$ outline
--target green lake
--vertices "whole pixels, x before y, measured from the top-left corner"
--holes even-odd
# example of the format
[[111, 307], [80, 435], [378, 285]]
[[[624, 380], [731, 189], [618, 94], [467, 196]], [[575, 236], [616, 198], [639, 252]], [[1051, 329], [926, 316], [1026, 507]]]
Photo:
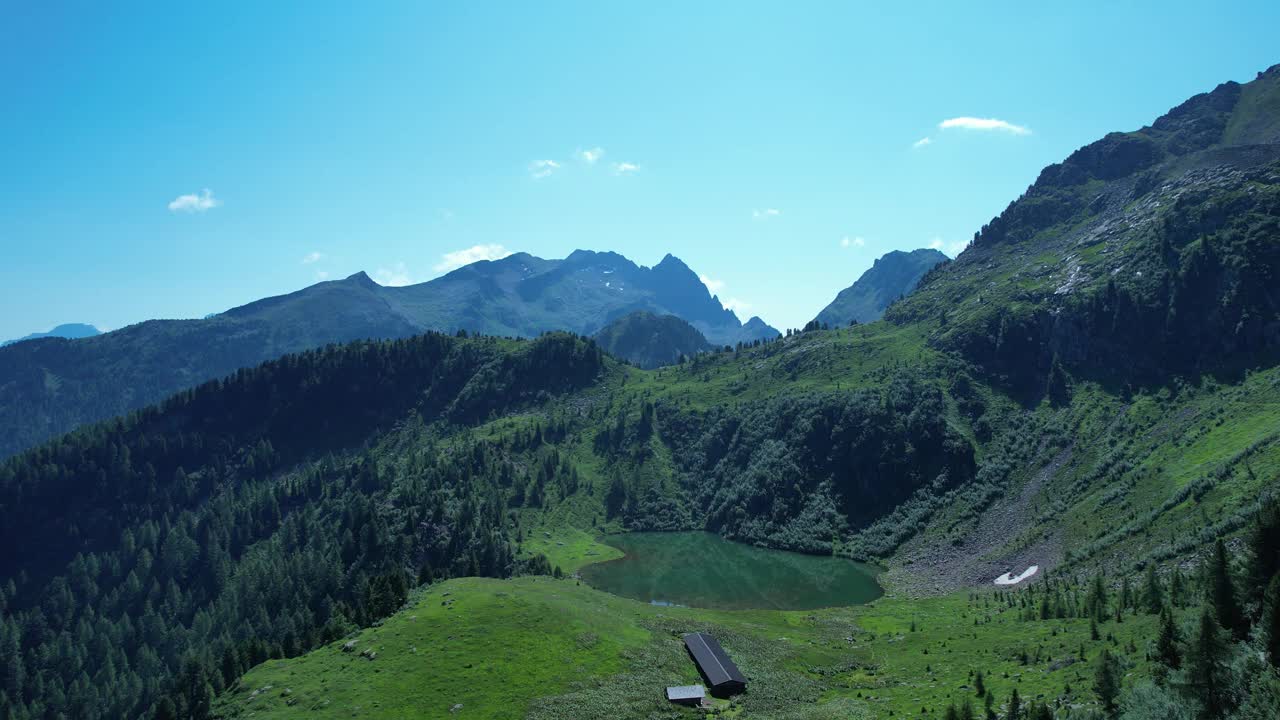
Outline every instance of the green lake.
[[872, 567], [841, 558], [808, 555], [765, 549], [730, 541], [714, 534], [703, 532], [647, 532], [608, 536], [603, 541], [625, 552], [624, 558], [585, 566], [579, 573], [589, 585], [610, 593], [650, 603], [722, 609], [806, 609], [863, 604], [882, 595]]

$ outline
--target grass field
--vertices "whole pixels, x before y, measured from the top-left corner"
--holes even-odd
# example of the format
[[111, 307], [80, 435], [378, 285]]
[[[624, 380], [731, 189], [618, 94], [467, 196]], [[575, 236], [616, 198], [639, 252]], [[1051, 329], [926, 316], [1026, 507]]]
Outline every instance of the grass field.
[[[377, 626], [296, 659], [270, 661], [254, 669], [218, 701], [223, 717], [264, 718], [608, 718], [693, 717], [697, 714], [668, 705], [661, 696], [664, 686], [700, 681], [678, 638], [684, 631], [707, 630], [717, 635], [749, 679], [749, 692], [729, 702], [719, 701], [717, 711], [726, 716], [748, 718], [939, 717], [947, 704], [969, 698], [979, 705], [970, 671], [981, 671], [1001, 704], [1016, 687], [1026, 701], [1037, 697], [1070, 704], [1091, 703], [1092, 667], [1078, 658], [1093, 659], [1104, 645], [1127, 658], [1129, 672], [1141, 672], [1146, 639], [1153, 635], [1154, 617], [1132, 616], [1102, 625], [1102, 640], [1091, 641], [1088, 620], [1029, 621], [989, 593], [950, 596], [920, 601], [882, 599], [868, 606], [801, 612], [711, 610], [652, 606], [612, 596], [571, 580], [526, 577], [510, 580], [469, 578], [446, 581], [419, 592], [404, 610]], [[1124, 651], [1131, 640], [1138, 652]]]

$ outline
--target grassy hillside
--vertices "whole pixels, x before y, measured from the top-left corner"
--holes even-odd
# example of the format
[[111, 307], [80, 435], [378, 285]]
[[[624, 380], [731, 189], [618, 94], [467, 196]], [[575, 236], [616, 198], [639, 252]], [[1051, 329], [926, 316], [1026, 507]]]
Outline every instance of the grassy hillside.
[[730, 612], [651, 606], [601, 593], [573, 580], [542, 577], [503, 581], [468, 578], [440, 583], [415, 594], [405, 609], [381, 624], [296, 659], [273, 660], [253, 670], [217, 702], [216, 715], [231, 718], [355, 717], [564, 718], [697, 718], [697, 712], [670, 707], [661, 694], [665, 686], [700, 682], [678, 639], [683, 632], [713, 631], [749, 679], [751, 692], [732, 701], [715, 701], [723, 714], [745, 718], [856, 718], [940, 716], [947, 705], [969, 699], [981, 708], [971, 672], [980, 671], [1002, 709], [1015, 688], [1026, 703], [1039, 698], [1091, 705], [1091, 669], [1079, 660], [1094, 658], [1104, 646], [1120, 653], [1133, 646], [1131, 672], [1143, 673], [1148, 639], [1153, 635], [1154, 616], [1127, 615], [1121, 623], [1104, 623], [1099, 640], [1091, 639], [1089, 620], [1026, 620], [1021, 609], [991, 595], [951, 595], [922, 602], [886, 599], [865, 607], [799, 612], [751, 611]]

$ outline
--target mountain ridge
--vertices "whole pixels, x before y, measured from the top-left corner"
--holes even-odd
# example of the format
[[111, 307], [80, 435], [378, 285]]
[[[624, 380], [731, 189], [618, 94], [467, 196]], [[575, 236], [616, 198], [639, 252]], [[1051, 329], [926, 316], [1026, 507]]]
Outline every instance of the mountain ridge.
[[200, 320], [151, 320], [80, 341], [46, 340], [35, 347], [25, 342], [0, 348], [0, 458], [82, 425], [144, 407], [178, 391], [291, 352], [356, 340], [405, 338], [425, 331], [466, 332], [500, 336], [530, 337], [558, 329], [588, 336], [620, 317], [638, 310], [684, 318], [717, 346], [777, 336], [777, 331], [755, 318], [743, 324], [731, 310], [725, 309], [685, 263], [669, 253], [653, 268], [639, 266], [618, 253], [577, 250], [562, 260], [548, 260], [525, 253], [470, 264], [425, 283], [399, 287], [379, 285], [363, 271], [277, 296], [258, 299]]
[[880, 319], [890, 304], [914, 290], [920, 279], [936, 265], [949, 260], [946, 255], [933, 248], [922, 248], [910, 251], [895, 250], [881, 256], [850, 286], [840, 291], [837, 295], [816, 317], [816, 321], [833, 326], [846, 326], [852, 321], [861, 323], [872, 322]]
[[91, 324], [81, 323], [64, 323], [56, 326], [47, 332], [32, 333], [22, 337], [4, 341], [0, 341], [0, 347], [30, 340], [51, 337], [67, 339], [77, 339], [96, 336], [102, 334], [101, 330]]

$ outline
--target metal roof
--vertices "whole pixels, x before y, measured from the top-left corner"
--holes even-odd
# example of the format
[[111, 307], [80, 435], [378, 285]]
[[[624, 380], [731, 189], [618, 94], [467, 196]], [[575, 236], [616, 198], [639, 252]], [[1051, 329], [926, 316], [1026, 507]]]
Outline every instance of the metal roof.
[[686, 646], [705, 677], [713, 687], [732, 682], [746, 684], [745, 678], [717, 641], [711, 636], [704, 633], [691, 633], [682, 636]]
[[705, 687], [701, 685], [692, 685], [688, 686], [673, 686], [666, 689], [667, 700], [679, 700], [700, 699], [705, 697]]

